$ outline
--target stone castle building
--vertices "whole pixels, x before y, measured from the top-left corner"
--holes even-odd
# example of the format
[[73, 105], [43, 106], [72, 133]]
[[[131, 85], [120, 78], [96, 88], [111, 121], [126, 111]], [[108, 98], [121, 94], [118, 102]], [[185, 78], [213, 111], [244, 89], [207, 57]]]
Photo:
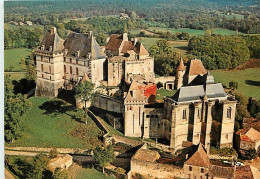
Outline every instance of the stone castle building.
[[72, 84], [77, 82], [84, 76], [85, 72], [95, 86], [100, 86], [100, 81], [104, 80], [105, 76], [104, 68], [106, 59], [105, 55], [100, 48], [100, 47], [93, 36], [92, 31], [87, 34], [70, 33], [66, 39], [64, 40], [59, 37], [56, 31], [56, 28], [51, 28], [51, 30], [47, 31], [43, 39], [40, 44], [40, 47], [35, 51], [37, 68], [37, 77], [36, 96], [47, 96], [54, 97], [58, 95], [59, 90], [63, 89], [70, 89]]
[[120, 114], [122, 120], [116, 120], [122, 123], [123, 131], [126, 136], [158, 139], [168, 145], [175, 152], [183, 148], [183, 142], [189, 142], [195, 144], [202, 143], [207, 150], [213, 145], [218, 145], [221, 147], [231, 147], [233, 142], [233, 135], [236, 105], [236, 100], [226, 94], [221, 83], [214, 82], [214, 77], [208, 73], [200, 60], [191, 60], [188, 66], [184, 66], [182, 59], [176, 70], [176, 75], [174, 85], [177, 91], [172, 97], [165, 97], [162, 103], [156, 102], [156, 87], [154, 73], [154, 59], [149, 54], [143, 45], [135, 40], [129, 40], [126, 33], [120, 35], [112, 33], [103, 53], [91, 32], [84, 34], [72, 33], [63, 41], [57, 34], [55, 28], [52, 28], [43, 39], [38, 50], [36, 51], [37, 69], [37, 81], [36, 96], [57, 96], [60, 89], [71, 89], [73, 85], [80, 81], [84, 75], [88, 77], [91, 82], [101, 89], [101, 95], [95, 98], [92, 105], [97, 108]]

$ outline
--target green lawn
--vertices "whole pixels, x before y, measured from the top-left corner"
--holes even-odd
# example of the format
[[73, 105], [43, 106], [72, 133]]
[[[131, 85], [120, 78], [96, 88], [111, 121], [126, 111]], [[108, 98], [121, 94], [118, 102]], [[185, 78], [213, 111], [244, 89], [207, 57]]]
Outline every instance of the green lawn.
[[10, 49], [4, 50], [4, 68], [5, 70], [9, 69], [10, 65], [12, 65], [14, 67], [12, 71], [21, 71], [20, 63], [22, 58], [28, 58], [30, 54], [31, 50], [31, 49], [24, 48], [21, 48], [17, 49]]
[[[163, 31], [169, 31], [173, 33], [179, 32], [179, 33], [183, 32], [187, 32], [192, 36], [196, 36], [205, 35], [205, 31], [203, 30], [190, 29], [186, 28], [181, 28], [177, 29], [171, 28], [153, 27], [149, 27], [148, 29], [150, 30]], [[234, 31], [226, 29], [217, 28], [213, 30], [214, 35], [215, 34], [226, 35], [234, 35], [237, 33]]]
[[11, 72], [12, 73], [6, 72], [5, 71], [5, 75], [10, 75], [10, 79], [13, 80], [18, 81], [22, 79], [23, 78], [25, 78], [26, 73], [20, 72], [16, 72], [18, 73], [14, 72], [13, 73]]
[[175, 94], [176, 90], [168, 90], [164, 89], [160, 89], [156, 91], [157, 95], [156, 93], [156, 100], [162, 100], [164, 96], [173, 96]]
[[258, 68], [248, 68], [250, 69], [242, 70], [231, 70], [227, 71], [221, 70], [214, 70], [209, 72], [214, 76], [216, 82], [220, 82], [224, 85], [228, 86], [229, 82], [233, 80], [234, 81], [238, 82], [238, 87], [237, 91], [238, 91], [249, 97], [255, 97], [256, 99], [260, 99], [260, 69]]
[[[23, 118], [23, 124], [24, 130], [21, 138], [16, 141], [12, 144], [5, 144], [8, 146], [19, 146], [42, 147], [50, 147], [73, 148], [82, 148], [87, 149], [97, 147], [95, 146], [101, 143], [98, 137], [101, 131], [96, 125], [89, 117], [87, 120], [88, 124], [81, 123], [76, 120], [74, 116], [76, 112], [74, 107], [64, 103], [63, 101], [61, 106], [56, 101], [54, 104], [52, 99], [46, 98], [39, 98], [33, 97], [29, 99], [32, 104], [30, 111]], [[52, 101], [52, 103], [49, 102]]]
[[76, 179], [108, 179], [106, 178], [112, 179], [112, 177], [106, 177], [104, 173], [103, 175], [103, 173], [99, 171], [94, 168], [82, 168], [77, 175]]

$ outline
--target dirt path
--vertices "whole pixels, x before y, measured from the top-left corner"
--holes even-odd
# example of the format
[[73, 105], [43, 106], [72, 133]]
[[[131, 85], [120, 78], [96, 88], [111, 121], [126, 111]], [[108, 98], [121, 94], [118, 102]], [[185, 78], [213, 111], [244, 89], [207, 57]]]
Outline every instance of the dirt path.
[[9, 151], [5, 150], [5, 155], [15, 155], [30, 156], [35, 156], [39, 153], [34, 152], [30, 152], [18, 151]]
[[15, 179], [15, 178], [5, 167], [5, 179]]

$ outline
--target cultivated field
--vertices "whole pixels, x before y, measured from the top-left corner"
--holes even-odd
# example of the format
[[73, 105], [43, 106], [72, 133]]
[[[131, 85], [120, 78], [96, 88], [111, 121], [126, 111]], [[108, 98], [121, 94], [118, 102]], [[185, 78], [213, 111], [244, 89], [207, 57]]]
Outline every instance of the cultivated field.
[[238, 82], [238, 87], [237, 91], [241, 92], [242, 93], [248, 97], [253, 97], [259, 100], [260, 98], [260, 73], [260, 69], [258, 68], [247, 68], [249, 69], [241, 70], [214, 70], [209, 72], [214, 76], [216, 82], [220, 82], [224, 85], [228, 87], [229, 82], [233, 80], [234, 81]]
[[10, 49], [4, 50], [4, 67], [5, 71], [9, 69], [10, 65], [11, 66], [15, 67], [11, 70], [14, 71], [22, 71], [21, 66], [20, 68], [20, 63], [22, 58], [28, 58], [30, 54], [31, 50], [32, 49], [23, 48], [19, 48], [17, 49]]
[[98, 138], [101, 132], [101, 131], [96, 125], [89, 117], [87, 120], [87, 124], [79, 122], [80, 120], [76, 115], [76, 108], [60, 100], [52, 100], [48, 98], [37, 98], [33, 97], [28, 100], [33, 104], [30, 110], [23, 118], [23, 124], [24, 130], [21, 138], [16, 141], [12, 144], [6, 144], [6, 146], [46, 147], [73, 148], [86, 148], [84, 149], [94, 148], [102, 142]]

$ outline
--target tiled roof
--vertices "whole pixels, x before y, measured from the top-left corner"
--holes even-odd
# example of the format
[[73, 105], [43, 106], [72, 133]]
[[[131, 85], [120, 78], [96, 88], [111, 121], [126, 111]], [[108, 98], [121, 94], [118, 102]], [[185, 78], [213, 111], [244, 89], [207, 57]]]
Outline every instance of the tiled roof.
[[253, 128], [249, 128], [251, 129], [242, 129], [236, 132], [238, 133], [235, 134], [240, 135], [241, 135], [240, 138], [243, 141], [254, 142], [258, 142], [260, 139], [260, 132], [259, 132]]
[[194, 166], [198, 166], [202, 167], [209, 168], [210, 164], [210, 160], [208, 155], [207, 155], [206, 151], [202, 145], [201, 142], [198, 146], [197, 150], [185, 163], [185, 164]]
[[235, 175], [235, 179], [256, 179], [260, 178], [260, 173], [257, 168], [254, 167], [249, 165], [245, 165], [247, 166], [242, 166], [236, 167]]
[[143, 93], [143, 90], [139, 89], [137, 82], [134, 80], [133, 80], [128, 91], [127, 95], [125, 99], [125, 101], [142, 101], [146, 100], [146, 99]]
[[124, 41], [123, 43], [123, 47], [121, 51], [121, 53], [127, 53], [128, 51], [133, 49], [134, 47], [132, 42], [130, 41]]
[[91, 59], [95, 59], [104, 58], [105, 56], [100, 47], [92, 35], [87, 34], [71, 33], [70, 33], [68, 37], [66, 39], [64, 43], [65, 47], [63, 48], [68, 49], [67, 56], [76, 56], [76, 54], [79, 50], [79, 58], [88, 58], [88, 56], [89, 54]]
[[199, 75], [199, 74], [203, 75], [207, 73], [207, 72], [202, 63], [201, 60], [195, 59], [193, 60], [191, 60], [190, 63], [188, 70], [188, 75], [190, 76], [195, 75]]
[[123, 40], [123, 39], [122, 35], [114, 34], [113, 33], [110, 37], [109, 41], [106, 47], [107, 50], [118, 50]]
[[137, 42], [134, 48], [134, 51], [140, 56], [150, 55], [149, 54], [147, 50], [146, 50], [142, 43], [138, 42]]
[[[61, 53], [64, 47], [63, 42], [64, 44], [64, 40], [59, 37], [57, 33], [51, 34], [50, 30], [49, 32], [48, 30], [45, 35], [39, 45], [41, 49], [42, 44], [43, 45], [44, 45], [45, 52], [54, 53]], [[50, 52], [50, 46], [52, 46], [52, 50]]]
[[215, 165], [211, 165], [210, 167], [209, 174], [210, 177], [225, 178], [234, 178], [235, 171], [235, 167], [227, 167]]
[[157, 161], [160, 157], [159, 153], [156, 151], [144, 149], [139, 149], [133, 157], [132, 159], [143, 161], [150, 162], [156, 162], [156, 159]]
[[183, 59], [181, 59], [179, 64], [177, 68], [177, 71], [185, 71], [186, 69], [185, 65], [184, 67]]

